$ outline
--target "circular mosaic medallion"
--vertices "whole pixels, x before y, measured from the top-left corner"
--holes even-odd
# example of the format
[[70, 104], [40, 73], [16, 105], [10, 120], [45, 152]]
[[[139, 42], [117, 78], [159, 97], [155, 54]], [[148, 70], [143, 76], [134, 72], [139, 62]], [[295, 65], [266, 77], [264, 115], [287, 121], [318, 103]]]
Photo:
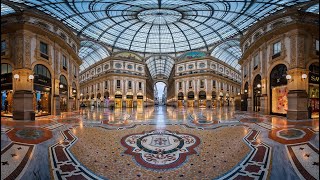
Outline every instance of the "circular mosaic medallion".
[[123, 66], [119, 63], [116, 63], [115, 66], [117, 68], [121, 68]]
[[125, 152], [127, 154], [133, 155], [138, 163], [143, 166], [147, 168], [156, 169], [167, 169], [174, 168], [180, 165], [185, 161], [187, 156], [197, 152], [193, 149], [198, 146], [200, 142], [199, 138], [193, 135], [187, 134], [180, 134], [165, 130], [156, 130], [149, 132], [145, 133], [128, 135], [121, 140], [122, 145], [128, 148]]
[[192, 65], [188, 65], [189, 70], [190, 69], [193, 69], [194, 66], [191, 64]]
[[281, 137], [285, 139], [298, 139], [303, 137], [306, 133], [304, 131], [297, 129], [285, 129], [277, 132], [277, 136]]
[[32, 140], [37, 139], [43, 136], [44, 135], [44, 131], [40, 129], [23, 129], [19, 130], [14, 134], [18, 137], [24, 139], [30, 139]]
[[258, 123], [263, 121], [263, 119], [259, 118], [244, 118], [240, 120], [241, 122], [246, 123]]
[[78, 123], [80, 120], [77, 118], [66, 118], [64, 119], [59, 119], [58, 122], [61, 123], [71, 124], [72, 123]]

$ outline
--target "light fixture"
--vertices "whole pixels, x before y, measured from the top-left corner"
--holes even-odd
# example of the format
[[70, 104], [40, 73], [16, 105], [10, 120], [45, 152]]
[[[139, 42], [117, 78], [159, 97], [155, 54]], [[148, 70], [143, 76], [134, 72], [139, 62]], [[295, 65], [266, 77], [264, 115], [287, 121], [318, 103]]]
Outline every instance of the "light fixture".
[[291, 75], [287, 74], [289, 75], [286, 75], [286, 79], [289, 80], [292, 78]]
[[260, 88], [261, 88], [261, 84], [257, 84], [257, 87]]
[[18, 80], [20, 76], [18, 75], [20, 74], [14, 74], [14, 79]]
[[73, 90], [73, 93], [76, 93], [76, 90]]
[[237, 94], [240, 95], [240, 93]]
[[81, 93], [80, 96], [83, 96], [83, 93]]
[[307, 74], [302, 74], [302, 79], [306, 79], [307, 78]]
[[246, 94], [248, 92], [246, 88], [244, 91]]
[[33, 80], [34, 79], [34, 75], [30, 74], [32, 75], [29, 75], [29, 80]]
[[58, 87], [63, 88], [63, 84], [59, 84], [61, 85]]

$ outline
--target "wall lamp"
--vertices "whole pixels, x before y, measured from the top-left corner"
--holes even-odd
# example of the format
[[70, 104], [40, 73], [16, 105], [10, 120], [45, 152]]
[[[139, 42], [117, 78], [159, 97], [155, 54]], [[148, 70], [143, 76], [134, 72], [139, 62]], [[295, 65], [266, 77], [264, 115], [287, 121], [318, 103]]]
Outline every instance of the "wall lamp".
[[20, 78], [19, 74], [14, 74], [14, 79], [20, 81], [20, 79], [18, 78]]
[[288, 74], [287, 76], [286, 74], [286, 79], [290, 82], [294, 81], [292, 78], [292, 76]]
[[261, 84], [257, 84], [257, 88], [261, 88]]
[[245, 89], [244, 92], [247, 93], [248, 91], [249, 90]]
[[307, 74], [302, 74], [302, 76], [301, 76], [304, 81], [308, 76], [307, 75]]
[[62, 88], [63, 88], [63, 85], [61, 83], [59, 87]]
[[30, 74], [32, 75], [29, 75], [27, 80], [28, 82], [33, 80], [34, 79], [34, 75]]

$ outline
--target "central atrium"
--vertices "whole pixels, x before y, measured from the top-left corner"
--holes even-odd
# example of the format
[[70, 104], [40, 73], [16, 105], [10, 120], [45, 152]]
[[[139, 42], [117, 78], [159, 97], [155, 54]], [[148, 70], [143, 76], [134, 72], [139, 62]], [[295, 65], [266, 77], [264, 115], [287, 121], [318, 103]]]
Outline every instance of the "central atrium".
[[1, 0], [1, 179], [152, 179], [230, 179], [245, 180], [266, 179], [275, 180], [294, 179], [319, 180], [319, 0], [260, 0], [256, 1], [238, 0], [85, 0]]

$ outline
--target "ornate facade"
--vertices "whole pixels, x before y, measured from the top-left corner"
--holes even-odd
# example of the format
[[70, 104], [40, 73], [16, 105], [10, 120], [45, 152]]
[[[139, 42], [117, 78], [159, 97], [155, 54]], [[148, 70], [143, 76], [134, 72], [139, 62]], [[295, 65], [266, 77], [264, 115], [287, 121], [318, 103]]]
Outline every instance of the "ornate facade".
[[169, 80], [168, 93], [168, 105], [175, 105], [179, 107], [213, 107], [234, 105], [234, 99], [240, 91], [240, 86], [241, 80], [239, 71], [217, 59], [211, 56], [207, 56], [205, 52], [189, 52], [182, 55], [175, 64]]
[[[241, 38], [241, 44], [243, 51], [242, 59], [238, 62], [242, 65], [242, 99], [247, 105], [248, 111], [259, 111], [264, 114], [271, 114], [286, 115], [288, 119], [308, 119], [308, 107], [314, 94], [314, 98], [319, 98], [319, 88], [318, 84], [319, 80], [319, 23], [317, 14], [305, 12], [301, 9], [294, 8], [281, 13], [276, 14], [259, 22], [247, 30]], [[314, 99], [313, 106], [313, 111], [319, 111], [319, 99]], [[318, 92], [312, 93], [315, 89]]]
[[77, 54], [78, 49], [80, 45], [78, 39], [71, 30], [66, 27], [56, 20], [45, 15], [40, 15], [35, 13], [25, 12], [23, 13], [12, 14], [1, 17], [1, 66], [2, 70], [1, 75], [2, 110], [2, 115], [13, 116], [14, 119], [32, 120], [37, 115], [60, 114], [61, 111], [65, 111], [76, 110], [79, 105], [78, 101], [79, 95], [79, 84], [78, 80], [79, 68], [81, 61]]
[[86, 69], [80, 74], [81, 92], [81, 100], [86, 106], [93, 105], [100, 107], [106, 107], [113, 106], [117, 108], [126, 107], [141, 107], [151, 105], [153, 105], [153, 82], [149, 72], [142, 58], [135, 54], [124, 52], [120, 52], [104, 59]]

